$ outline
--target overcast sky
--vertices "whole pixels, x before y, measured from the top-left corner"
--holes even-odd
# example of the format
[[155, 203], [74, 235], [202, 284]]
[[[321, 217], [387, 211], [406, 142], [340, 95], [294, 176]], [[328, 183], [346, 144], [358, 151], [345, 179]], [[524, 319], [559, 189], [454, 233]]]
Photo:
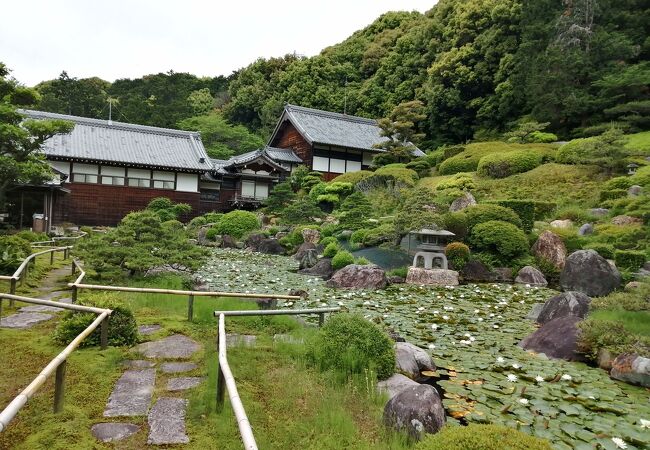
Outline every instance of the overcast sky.
[[0, 33], [0, 60], [13, 70], [12, 75], [22, 83], [31, 86], [43, 80], [56, 78], [63, 69], [71, 76], [80, 78], [95, 76], [111, 81], [117, 78], [134, 77], [171, 70], [205, 76], [226, 75], [260, 57], [278, 56], [293, 52], [310, 56], [316, 54], [325, 47], [340, 42], [353, 32], [369, 24], [381, 14], [391, 10], [415, 10], [423, 12], [431, 8], [436, 0], [336, 0], [318, 1], [296, 0], [255, 1], [249, 0], [112, 0], [99, 2], [94, 0], [14, 0], [3, 3]]

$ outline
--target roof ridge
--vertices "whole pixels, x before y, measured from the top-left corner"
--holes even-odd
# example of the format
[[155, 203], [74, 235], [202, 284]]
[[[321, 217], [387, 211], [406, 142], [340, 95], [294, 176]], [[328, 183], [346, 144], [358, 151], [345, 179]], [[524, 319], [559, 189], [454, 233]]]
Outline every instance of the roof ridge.
[[287, 103], [285, 106], [285, 109], [294, 110], [324, 117], [340, 119], [341, 120], [346, 120], [352, 122], [364, 123], [366, 124], [377, 125], [377, 121], [373, 119], [357, 116], [350, 115], [334, 112], [301, 106], [291, 104]]

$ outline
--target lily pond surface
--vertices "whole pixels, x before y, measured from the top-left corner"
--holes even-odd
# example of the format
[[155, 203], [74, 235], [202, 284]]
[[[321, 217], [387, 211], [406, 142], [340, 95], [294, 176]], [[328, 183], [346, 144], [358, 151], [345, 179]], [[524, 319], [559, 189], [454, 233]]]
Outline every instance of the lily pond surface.
[[425, 287], [400, 284], [378, 291], [328, 289], [322, 279], [295, 273], [298, 263], [292, 258], [216, 248], [213, 254], [198, 274], [212, 289], [223, 291], [285, 293], [291, 289], [304, 289], [310, 296], [304, 301], [278, 303], [281, 308], [336, 306], [361, 314], [388, 329], [393, 329], [410, 342], [428, 350], [438, 368], [433, 379], [443, 392], [443, 402], [450, 422], [501, 423], [549, 440], [557, 449], [639, 449], [650, 448], [650, 391], [610, 379], [606, 371], [583, 364], [548, 359], [543, 355], [525, 351], [516, 345], [521, 339], [535, 330], [534, 322], [525, 319], [533, 304], [543, 302], [555, 294], [553, 290], [506, 284], [471, 284], [453, 287]]

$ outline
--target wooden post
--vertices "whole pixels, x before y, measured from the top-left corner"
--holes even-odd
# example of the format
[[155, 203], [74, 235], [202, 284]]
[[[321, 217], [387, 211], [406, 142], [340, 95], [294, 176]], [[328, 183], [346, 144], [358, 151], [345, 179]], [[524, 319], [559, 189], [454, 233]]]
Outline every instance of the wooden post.
[[193, 320], [193, 311], [194, 295], [190, 294], [188, 298], [188, 311], [187, 315], [188, 317], [188, 321], [192, 322]]
[[101, 349], [104, 350], [107, 348], [108, 344], [108, 326], [109, 316], [107, 316], [101, 323], [100, 333], [100, 337]]
[[69, 251], [70, 250], [66, 247], [64, 250], [64, 259], [68, 259]]
[[[224, 404], [225, 392], [225, 379], [221, 370], [221, 366], [218, 362], [217, 368], [218, 372], [217, 384], [216, 401], [216, 412], [221, 413], [223, 409]], [[217, 333], [217, 340], [216, 338], [217, 346], [217, 354], [219, 351], [219, 333]]]
[[[16, 293], [16, 279], [14, 278], [13, 277], [10, 281], [10, 293], [11, 295], [15, 295]], [[10, 308], [14, 306], [14, 300], [12, 299], [10, 299], [9, 304]]]
[[319, 313], [319, 327], [322, 327], [324, 323], [325, 315], [325, 313]]
[[54, 254], [55, 252], [53, 251], [51, 252], [50, 253], [50, 265], [53, 265], [54, 259]]
[[75, 275], [76, 271], [76, 266], [74, 261], [73, 259], [71, 266], [71, 275]]
[[71, 297], [71, 301], [73, 304], [77, 302], [78, 290], [77, 286], [75, 285], [72, 286]]
[[54, 413], [58, 413], [62, 411], [63, 407], [64, 400], [65, 382], [65, 376], [67, 361], [65, 360], [56, 368], [55, 382], [54, 405]]

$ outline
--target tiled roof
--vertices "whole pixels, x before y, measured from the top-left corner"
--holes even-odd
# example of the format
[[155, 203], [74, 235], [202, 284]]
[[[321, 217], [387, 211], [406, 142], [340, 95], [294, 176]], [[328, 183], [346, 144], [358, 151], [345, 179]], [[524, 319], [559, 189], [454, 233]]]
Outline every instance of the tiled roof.
[[267, 147], [255, 150], [231, 157], [227, 160], [211, 159], [214, 170], [218, 173], [227, 173], [227, 169], [234, 166], [243, 165], [260, 158], [270, 160], [270, 162], [289, 170], [285, 165], [285, 163], [300, 163], [303, 161], [290, 149], [281, 149], [270, 147]]
[[19, 112], [31, 119], [60, 119], [76, 123], [74, 129], [68, 134], [57, 135], [47, 140], [43, 146], [43, 151], [50, 159], [71, 159], [177, 169], [183, 171], [204, 171], [211, 170], [211, 165], [199, 134], [193, 132], [116, 122], [88, 118], [30, 110], [20, 110]]
[[[365, 150], [382, 151], [374, 146], [386, 140], [386, 138], [381, 136], [379, 127], [376, 120], [287, 104], [283, 114], [269, 142], [271, 144], [281, 124], [287, 118], [298, 130], [305, 139], [312, 144], [323, 144]], [[414, 156], [423, 156], [423, 152], [416, 148], [414, 152]]]

